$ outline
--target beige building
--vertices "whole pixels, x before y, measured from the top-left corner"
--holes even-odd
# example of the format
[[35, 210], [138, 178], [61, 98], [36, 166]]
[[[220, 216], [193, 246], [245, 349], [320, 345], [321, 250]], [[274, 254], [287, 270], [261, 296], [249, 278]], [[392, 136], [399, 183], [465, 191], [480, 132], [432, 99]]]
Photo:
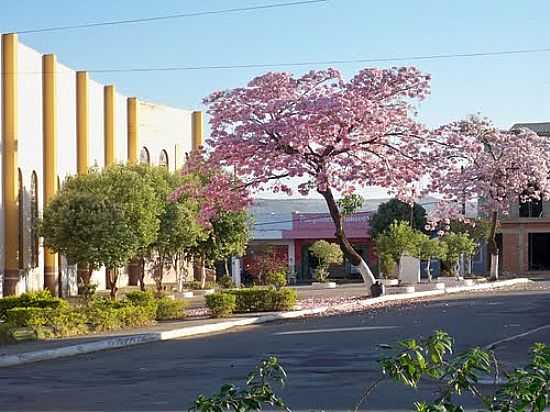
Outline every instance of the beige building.
[[[171, 170], [180, 168], [188, 152], [202, 144], [203, 134], [203, 114], [146, 102], [118, 93], [114, 85], [104, 85], [94, 82], [85, 71], [76, 72], [58, 62], [53, 54], [42, 54], [20, 43], [16, 34], [4, 34], [2, 38], [0, 63], [1, 83], [0, 87], [2, 172], [0, 214], [0, 296], [47, 288], [67, 294], [74, 293], [76, 284], [76, 269], [67, 265], [63, 258], [44, 250], [34, 225], [48, 199], [52, 197], [67, 176], [86, 173], [90, 167], [101, 167], [118, 162], [129, 163], [143, 162], [165, 166]], [[105, 288], [105, 273], [98, 270], [93, 279], [100, 289]], [[122, 276], [120, 284], [127, 282], [127, 276]]]

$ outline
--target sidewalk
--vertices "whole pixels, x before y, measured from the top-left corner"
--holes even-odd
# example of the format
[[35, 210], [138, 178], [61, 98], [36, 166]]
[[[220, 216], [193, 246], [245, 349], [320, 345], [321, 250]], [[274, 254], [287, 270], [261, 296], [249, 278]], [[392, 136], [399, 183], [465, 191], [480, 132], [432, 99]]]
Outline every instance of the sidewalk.
[[512, 286], [530, 282], [526, 277], [490, 283], [483, 283], [472, 286], [450, 286], [443, 290], [423, 290], [411, 293], [397, 293], [375, 298], [364, 298], [364, 288], [353, 286], [336, 289], [322, 289], [324, 300], [313, 294], [302, 294], [296, 311], [237, 315], [226, 319], [192, 318], [176, 322], [162, 322], [151, 327], [60, 339], [28, 342], [0, 347], [0, 367], [6, 367], [106, 350], [165, 340], [218, 332], [237, 327], [325, 313], [362, 311], [371, 306], [389, 302], [404, 301], [467, 291], [485, 290]]

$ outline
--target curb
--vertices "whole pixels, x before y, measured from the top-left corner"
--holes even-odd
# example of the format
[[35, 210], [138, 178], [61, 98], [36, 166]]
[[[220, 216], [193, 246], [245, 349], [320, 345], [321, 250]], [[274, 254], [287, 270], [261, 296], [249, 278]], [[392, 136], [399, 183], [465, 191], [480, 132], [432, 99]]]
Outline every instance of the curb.
[[468, 291], [493, 289], [531, 282], [526, 278], [517, 278], [498, 282], [468, 286], [449, 287], [444, 290], [433, 290], [409, 293], [390, 295], [349, 303], [298, 310], [289, 312], [280, 312], [211, 324], [187, 327], [166, 331], [110, 338], [94, 342], [86, 343], [58, 348], [27, 352], [21, 354], [0, 356], [0, 368], [14, 366], [59, 358], [75, 356], [95, 352], [132, 346], [154, 342], [218, 332], [241, 326], [265, 323], [280, 320], [299, 318], [310, 315], [323, 313], [332, 310], [343, 310], [355, 308], [359, 309], [381, 303], [395, 301], [457, 293]]

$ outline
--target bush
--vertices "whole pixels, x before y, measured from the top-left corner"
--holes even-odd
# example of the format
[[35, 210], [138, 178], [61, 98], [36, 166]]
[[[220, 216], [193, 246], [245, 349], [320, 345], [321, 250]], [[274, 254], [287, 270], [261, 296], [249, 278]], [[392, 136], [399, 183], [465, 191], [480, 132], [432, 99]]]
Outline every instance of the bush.
[[25, 293], [19, 296], [11, 296], [0, 299], [0, 320], [6, 320], [7, 311], [14, 308], [25, 308], [29, 307], [40, 308], [55, 308], [62, 307], [66, 308], [70, 306], [65, 300], [52, 296], [49, 291], [45, 291]]
[[14, 328], [22, 328], [26, 327], [31, 328], [36, 332], [39, 337], [68, 336], [81, 334], [86, 332], [87, 328], [86, 324], [87, 318], [81, 310], [69, 307], [57, 308], [39, 308], [29, 307], [27, 308], [14, 308], [7, 311], [6, 320], [6, 324]]
[[236, 296], [236, 305], [235, 312], [239, 313], [277, 311], [284, 310], [289, 310], [293, 308], [296, 302], [297, 295], [295, 289], [285, 288], [278, 289], [270, 288], [250, 288], [248, 289], [239, 289], [224, 291], [223, 294], [230, 294]]
[[227, 276], [222, 276], [218, 282], [219, 287], [222, 289], [228, 289], [235, 288], [236, 286], [231, 277]]
[[235, 311], [236, 307], [236, 296], [232, 294], [223, 292], [225, 293], [217, 293], [206, 296], [206, 303], [211, 312], [214, 317], [226, 317], [230, 315]]
[[133, 291], [126, 294], [126, 300], [130, 302], [135, 305], [141, 305], [150, 304], [155, 302], [155, 297], [153, 291]]
[[282, 270], [284, 271], [276, 271], [268, 272], [265, 276], [265, 281], [266, 285], [275, 287], [277, 289], [283, 288], [287, 283], [287, 275], [286, 271]]
[[186, 316], [185, 311], [187, 305], [185, 301], [181, 300], [177, 300], [171, 299], [167, 297], [163, 297], [157, 300], [156, 320], [175, 320], [184, 318]]
[[391, 255], [387, 254], [380, 254], [380, 274], [382, 274], [385, 279], [395, 279], [398, 277], [396, 271], [396, 264]]

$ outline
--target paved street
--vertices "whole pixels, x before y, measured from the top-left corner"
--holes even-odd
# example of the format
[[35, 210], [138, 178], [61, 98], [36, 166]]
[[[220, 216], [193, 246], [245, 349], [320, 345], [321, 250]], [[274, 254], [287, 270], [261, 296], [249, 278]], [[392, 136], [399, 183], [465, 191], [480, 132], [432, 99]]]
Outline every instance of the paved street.
[[[288, 371], [289, 378], [284, 397], [292, 409], [351, 409], [361, 394], [361, 390], [378, 376], [376, 361], [385, 351], [376, 345], [391, 343], [403, 338], [425, 336], [436, 329], [445, 329], [456, 338], [459, 350], [474, 345], [485, 345], [550, 323], [550, 294], [546, 291], [536, 292], [516, 291], [476, 295], [467, 301], [460, 296], [406, 306], [395, 306], [365, 313], [268, 324], [224, 334], [150, 344], [128, 349], [96, 353], [79, 357], [5, 369], [0, 369], [0, 402], [2, 410], [129, 410], [186, 410], [198, 392], [212, 393], [224, 382], [239, 383], [259, 360], [271, 354], [277, 355]], [[396, 410], [409, 408], [413, 400], [430, 396], [431, 387], [416, 392], [385, 383], [369, 400], [368, 409]], [[537, 341], [550, 342], [550, 328], [497, 346], [497, 355], [503, 358], [506, 367], [519, 366], [525, 361], [528, 346]]]

